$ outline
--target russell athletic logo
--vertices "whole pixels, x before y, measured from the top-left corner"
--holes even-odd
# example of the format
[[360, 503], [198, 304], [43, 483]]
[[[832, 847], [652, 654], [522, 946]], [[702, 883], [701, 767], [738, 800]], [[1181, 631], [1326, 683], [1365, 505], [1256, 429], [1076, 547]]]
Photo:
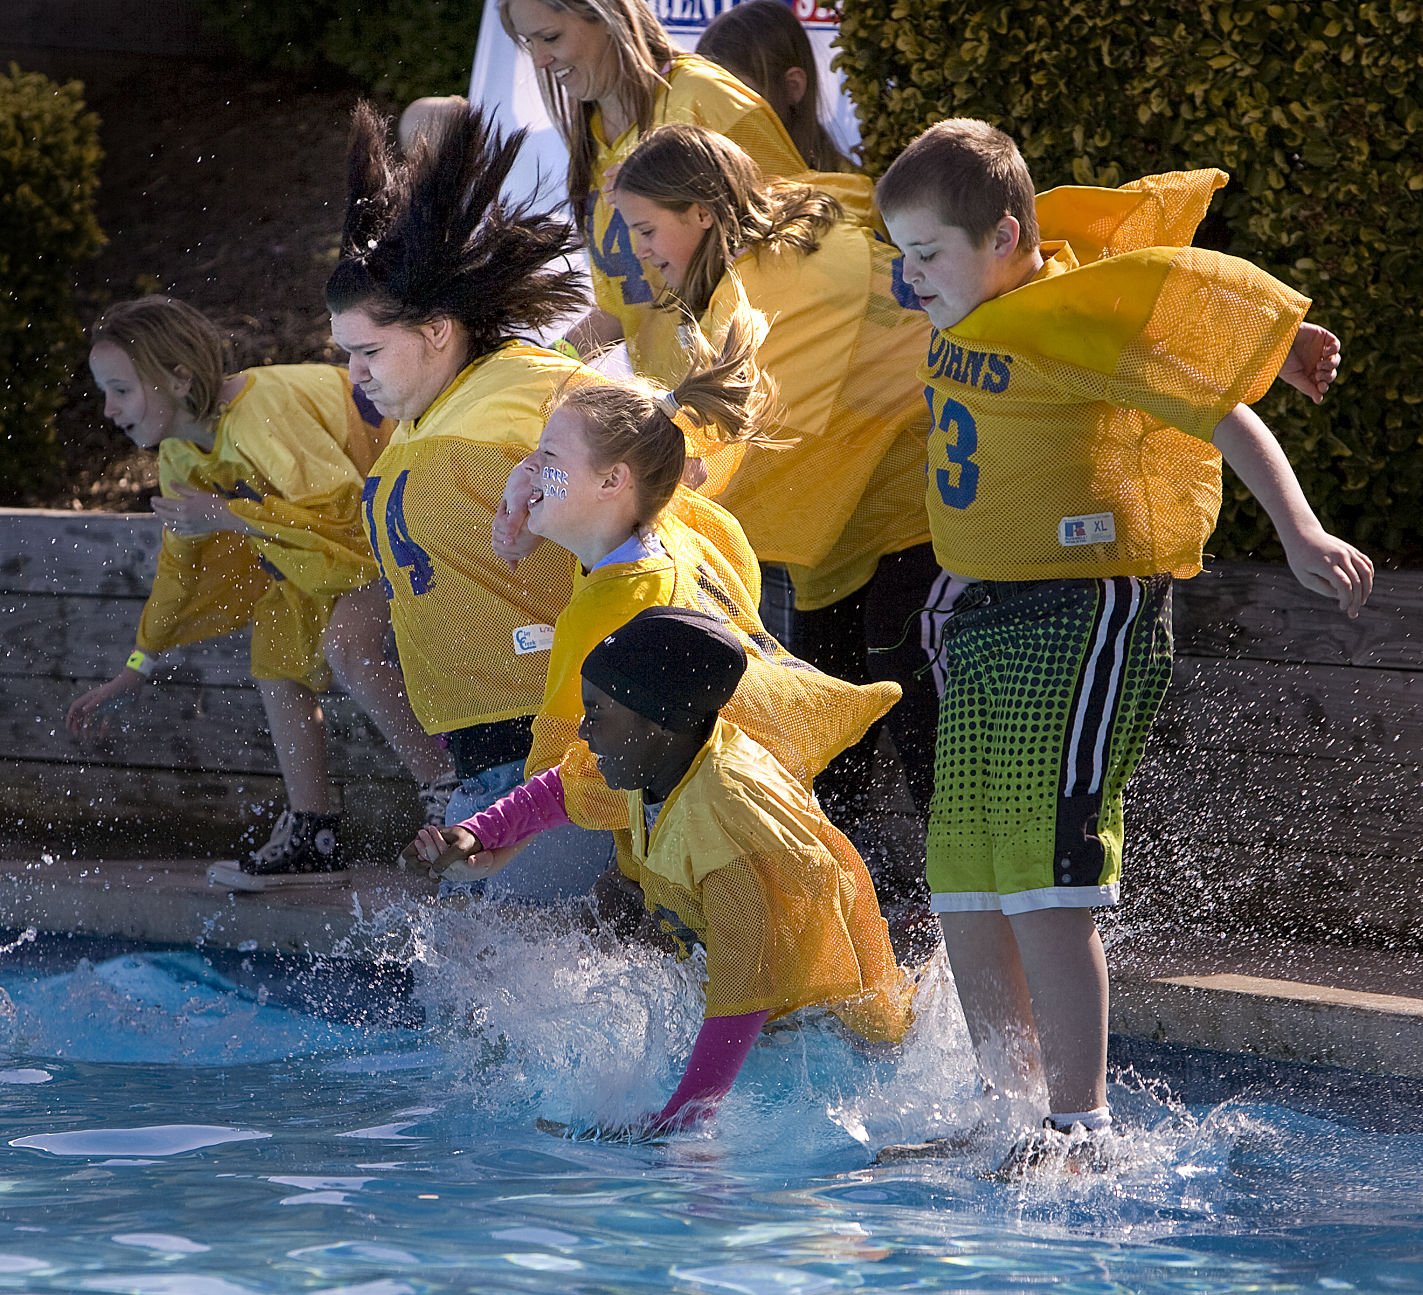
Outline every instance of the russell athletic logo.
[[1110, 543], [1116, 541], [1114, 515], [1110, 513], [1063, 518], [1060, 522], [1058, 532], [1059, 543], [1065, 547]]

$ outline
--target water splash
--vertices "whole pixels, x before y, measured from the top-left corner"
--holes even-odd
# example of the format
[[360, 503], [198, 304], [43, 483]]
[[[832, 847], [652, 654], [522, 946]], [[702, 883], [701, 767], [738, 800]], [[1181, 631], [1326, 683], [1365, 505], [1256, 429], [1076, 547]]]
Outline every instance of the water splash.
[[369, 1048], [376, 1040], [370, 1031], [323, 1021], [265, 1002], [215, 972], [198, 953], [134, 953], [94, 963], [82, 958], [73, 970], [55, 975], [33, 972], [10, 978], [8, 991], [0, 988], [0, 1050], [10, 1054], [81, 1061], [171, 1063], [202, 1066], [271, 1060], [306, 1053]]

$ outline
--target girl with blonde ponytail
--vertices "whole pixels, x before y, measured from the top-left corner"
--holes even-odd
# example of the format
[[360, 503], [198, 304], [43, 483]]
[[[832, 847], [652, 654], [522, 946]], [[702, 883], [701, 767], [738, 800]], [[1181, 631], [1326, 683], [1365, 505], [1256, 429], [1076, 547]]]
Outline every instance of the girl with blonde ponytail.
[[[766, 631], [756, 611], [760, 593], [759, 567], [742, 529], [724, 508], [682, 486], [688, 437], [745, 445], [764, 442], [771, 390], [754, 356], [765, 323], [744, 305], [732, 313], [719, 345], [693, 338], [688, 371], [670, 391], [645, 382], [581, 375], [566, 382], [552, 404], [537, 450], [511, 475], [495, 533], [495, 549], [517, 564], [548, 541], [573, 555], [573, 596], [556, 622], [544, 702], [535, 719], [526, 786], [539, 805], [584, 827], [614, 829], [624, 870], [632, 877], [627, 796], [608, 787], [578, 729], [583, 713], [579, 670], [592, 647], [648, 606], [671, 606], [707, 612], [726, 624], [746, 649], [749, 665], [723, 714], [768, 750], [805, 788], [836, 754], [855, 743], [900, 695], [896, 684], [852, 685], [823, 673], [794, 657]], [[466, 827], [461, 825], [425, 833], [409, 848], [443, 867], [471, 858], [485, 849]], [[497, 844], [517, 849], [523, 828], [538, 832], [551, 821], [538, 817]]]
[[[795, 595], [786, 641], [797, 655], [836, 675], [855, 680], [886, 677], [902, 685], [904, 700], [887, 719], [920, 814], [928, 814], [938, 702], [930, 669], [942, 629], [937, 578], [923, 497], [929, 417], [920, 381], [904, 358], [925, 351], [931, 325], [902, 281], [900, 252], [846, 215], [834, 197], [806, 185], [769, 182], [735, 143], [697, 126], [671, 123], [646, 135], [619, 170], [611, 198], [627, 222], [641, 257], [657, 266], [667, 284], [663, 308], [714, 340], [744, 300], [772, 321], [757, 351], [757, 363], [776, 383], [779, 403], [774, 431], [794, 442], [784, 454], [749, 447], [715, 498], [738, 519], [760, 560], [788, 568]], [[828, 813], [843, 831], [878, 821], [873, 736], [833, 768], [819, 788]], [[713, 488], [724, 477], [715, 448], [707, 455]], [[680, 369], [644, 369], [652, 380], [675, 382]]]

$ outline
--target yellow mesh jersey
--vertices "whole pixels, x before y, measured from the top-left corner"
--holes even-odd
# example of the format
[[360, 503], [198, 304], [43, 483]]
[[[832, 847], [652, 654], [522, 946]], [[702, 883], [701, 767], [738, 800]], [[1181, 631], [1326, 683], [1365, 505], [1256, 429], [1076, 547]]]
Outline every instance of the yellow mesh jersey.
[[467, 367], [418, 421], [400, 423], [366, 484], [365, 521], [380, 564], [411, 708], [428, 732], [441, 732], [536, 712], [543, 697], [551, 625], [568, 600], [571, 580], [565, 553], [545, 544], [511, 570], [491, 549], [491, 525], [511, 469], [536, 447], [544, 422], [543, 407], [567, 376], [581, 367], [575, 361], [541, 348], [511, 342]]
[[874, 231], [885, 241], [889, 241], [887, 231], [874, 200], [874, 182], [869, 176], [857, 171], [830, 172], [812, 171], [794, 177], [795, 181], [826, 193], [839, 201], [848, 219]]
[[[928, 419], [921, 384], [907, 366], [907, 357], [922, 353], [932, 329], [923, 311], [906, 309], [898, 251], [862, 226], [843, 220], [826, 233], [815, 253], [769, 248], [744, 254], [718, 286], [700, 325], [707, 336], [719, 342], [738, 301], [738, 281], [749, 303], [771, 322], [756, 357], [776, 383], [778, 406], [774, 431], [787, 441], [784, 449], [749, 446], [717, 500], [739, 519], [760, 559], [789, 565], [800, 610], [816, 609], [849, 595], [869, 580], [880, 557], [929, 540], [928, 516], [920, 509]], [[666, 374], [668, 386], [682, 374]]]
[[1226, 173], [1212, 167], [1188, 172], [1173, 172], [1145, 177], [1112, 190], [1086, 186], [1062, 186], [1036, 195], [1035, 208], [1041, 239], [1070, 242], [1080, 263], [1094, 262], [1111, 255], [1152, 246], [1184, 247], [1189, 244], [1215, 192], [1228, 182]]
[[243, 390], [221, 412], [210, 452], [179, 438], [164, 439], [159, 450], [160, 483], [167, 495], [176, 481], [225, 497], [233, 514], [259, 533], [245, 537], [224, 531], [209, 536], [180, 537], [165, 529], [154, 586], [143, 613], [136, 642], [146, 651], [158, 652], [253, 625], [251, 660], [255, 678], [292, 678], [320, 691], [330, 684], [321, 642], [336, 596], [374, 580], [377, 568], [360, 523], [361, 492], [366, 471], [393, 428], [353, 389], [345, 370], [329, 365], [264, 366], [246, 372]]
[[625, 795], [608, 788], [576, 730], [582, 715], [580, 668], [589, 651], [608, 634], [648, 606], [676, 606], [704, 610], [728, 623], [747, 650], [748, 668], [724, 714], [764, 746], [805, 786], [839, 753], [855, 742], [901, 695], [896, 684], [854, 685], [825, 674], [792, 656], [767, 633], [756, 612], [759, 596], [755, 558], [734, 518], [714, 503], [682, 489], [654, 528], [665, 552], [633, 562], [617, 563], [574, 575], [572, 597], [556, 624], [543, 705], [535, 719], [526, 777], [559, 764], [566, 806], [573, 821], [590, 828], [628, 829]]
[[[1245, 261], [1200, 249], [1162, 246], [1126, 251], [1125, 238], [1190, 233], [1190, 200], [1179, 209], [1149, 201], [1135, 207], [1135, 221], [1117, 222], [1106, 241], [1119, 254], [1080, 266], [1071, 245], [1044, 243], [1045, 267], [1030, 283], [981, 305], [952, 329], [935, 332], [921, 373], [931, 407], [927, 497], [936, 556], [945, 568], [976, 579], [1023, 579], [1169, 573], [1186, 578], [1200, 570], [1202, 547], [1217, 518], [1221, 490], [1220, 457], [1209, 441], [1216, 425], [1235, 405], [1258, 400], [1278, 373], [1309, 301]], [[1194, 197], [1208, 196], [1218, 173], [1206, 172]], [[1153, 208], [1175, 220], [1171, 230], [1150, 218]], [[1070, 227], [1070, 212], [1057, 212], [1057, 228]]]
[[[599, 144], [590, 185], [590, 227], [585, 232], [595, 304], [621, 320], [634, 371], [645, 373], [667, 368], [663, 354], [677, 355], [676, 316], [652, 308], [665, 286], [659, 274], [639, 260], [627, 224], [602, 194], [610, 172], [629, 157], [641, 138], [635, 123], [609, 144], [604, 144], [601, 116], [595, 111], [590, 125]], [[677, 54], [654, 104], [652, 127], [674, 122], [698, 125], [731, 139], [756, 162], [766, 177], [802, 177], [808, 169], [777, 115], [766, 101], [718, 65], [694, 55]], [[655, 318], [644, 328], [650, 314]]]
[[715, 1017], [767, 1011], [771, 1021], [807, 1005], [826, 1005], [862, 1037], [881, 1042], [900, 1042], [911, 1020], [911, 989], [895, 958], [868, 873], [850, 842], [830, 824], [801, 785], [760, 745], [723, 718], [683, 779], [664, 804], [648, 839], [640, 792], [628, 794], [635, 873], [650, 912], [664, 912], [664, 928], [675, 935], [683, 927], [703, 942], [707, 953], [706, 1016]]

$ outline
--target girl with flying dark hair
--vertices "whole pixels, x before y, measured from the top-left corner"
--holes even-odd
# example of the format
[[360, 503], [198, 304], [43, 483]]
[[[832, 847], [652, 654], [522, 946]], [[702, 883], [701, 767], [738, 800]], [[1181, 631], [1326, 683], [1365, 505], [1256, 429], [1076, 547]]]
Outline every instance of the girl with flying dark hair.
[[[547, 407], [579, 362], [524, 340], [582, 305], [578, 274], [565, 261], [576, 244], [570, 224], [501, 200], [500, 190], [522, 143], [522, 132], [503, 140], [475, 110], [447, 114], [402, 158], [391, 148], [387, 121], [365, 104], [356, 110], [350, 156], [350, 186], [341, 257], [326, 286], [334, 340], [348, 352], [352, 378], [377, 409], [400, 422], [370, 471], [362, 498], [365, 525], [380, 568], [412, 709], [428, 733], [447, 733], [457, 773], [466, 780], [452, 811], [464, 814], [519, 780], [530, 741], [530, 719], [542, 701], [554, 621], [571, 593], [569, 568], [551, 550], [534, 554], [515, 571], [492, 552], [491, 526], [510, 471], [536, 447]], [[582, 876], [564, 878], [572, 890], [586, 884]]]

